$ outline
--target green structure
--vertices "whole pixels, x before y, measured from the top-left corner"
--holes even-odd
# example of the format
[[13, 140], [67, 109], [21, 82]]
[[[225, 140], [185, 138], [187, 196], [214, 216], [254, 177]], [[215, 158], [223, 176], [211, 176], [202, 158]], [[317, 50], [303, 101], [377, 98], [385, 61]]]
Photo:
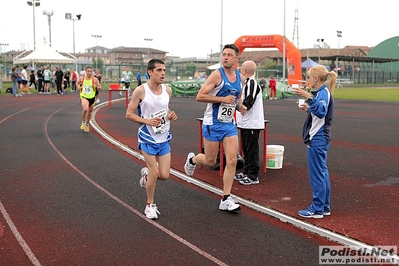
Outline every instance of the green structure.
[[205, 80], [189, 80], [187, 81], [175, 81], [171, 83], [172, 95], [175, 96], [180, 96], [184, 97], [195, 96], [203, 84], [204, 84]]
[[[386, 40], [380, 43], [376, 46], [368, 53], [367, 57], [377, 58], [398, 59], [399, 59], [399, 45], [398, 47], [399, 40], [399, 36], [397, 36]], [[394, 60], [391, 62], [385, 63], [381, 63], [380, 66], [384, 72], [385, 71], [399, 72], [399, 62]]]
[[[170, 86], [172, 90], [172, 94], [173, 96], [182, 97], [195, 97], [203, 84], [204, 84], [205, 80], [190, 80], [186, 81], [175, 81], [170, 84]], [[285, 84], [281, 82], [277, 82], [276, 86], [277, 92], [277, 98], [281, 98], [285, 97], [290, 96], [292, 95], [291, 90], [288, 86], [288, 89]], [[263, 92], [262, 97], [263, 95], [263, 99], [268, 99], [269, 97], [269, 90], [267, 87]]]

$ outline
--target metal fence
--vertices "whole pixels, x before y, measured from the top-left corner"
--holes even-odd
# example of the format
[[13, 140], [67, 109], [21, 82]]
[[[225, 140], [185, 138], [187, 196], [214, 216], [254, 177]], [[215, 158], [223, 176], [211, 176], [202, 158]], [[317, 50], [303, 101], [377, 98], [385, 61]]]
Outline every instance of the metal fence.
[[[366, 69], [364, 70], [340, 71], [338, 77], [341, 83], [360, 84], [392, 84], [396, 85], [399, 84], [399, 72], [392, 72], [380, 70], [379, 69], [373, 70]], [[147, 64], [100, 64], [98, 67], [105, 81], [116, 82], [120, 80], [122, 72], [127, 65], [134, 75], [134, 80], [137, 72], [140, 71], [143, 77], [145, 76]], [[165, 81], [167, 82], [189, 80], [194, 79], [194, 74], [197, 70], [204, 71], [209, 76], [211, 71], [200, 65], [194, 65], [186, 66], [173, 64], [166, 62], [166, 76]], [[267, 78], [273, 75], [276, 79], [280, 80], [283, 76], [282, 70], [278, 66], [274, 69], [257, 68], [256, 78], [263, 76]], [[71, 69], [76, 68], [78, 72], [83, 68], [84, 70], [89, 64], [80, 64], [76, 65], [66, 65], [62, 67], [65, 69]], [[94, 69], [96, 66], [90, 64]], [[303, 72], [303, 77], [305, 77], [305, 72]]]

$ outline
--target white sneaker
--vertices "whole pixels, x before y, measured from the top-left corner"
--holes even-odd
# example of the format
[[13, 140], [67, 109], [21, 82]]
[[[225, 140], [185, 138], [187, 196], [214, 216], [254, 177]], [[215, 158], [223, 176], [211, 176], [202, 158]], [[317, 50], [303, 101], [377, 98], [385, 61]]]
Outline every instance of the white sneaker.
[[194, 173], [194, 172], [196, 165], [193, 165], [189, 162], [191, 158], [192, 158], [196, 155], [192, 152], [188, 153], [186, 162], [184, 166], [185, 172], [188, 176], [192, 176]]
[[146, 188], [147, 178], [148, 173], [148, 169], [149, 168], [145, 167], [141, 169], [141, 177], [139, 182], [140, 186], [144, 189]]
[[96, 100], [97, 105], [99, 102], [100, 104], [100, 99], [98, 97]]
[[122, 92], [117, 93], [121, 96], [122, 96]]
[[233, 198], [230, 195], [225, 201], [221, 200], [219, 207], [219, 210], [234, 212], [235, 211], [239, 211], [241, 208], [239, 204], [235, 202]]
[[160, 214], [160, 212], [159, 212], [157, 207], [155, 203], [151, 203], [153, 204], [148, 205], [147, 204], [144, 212], [147, 218], [150, 219], [158, 219], [158, 214]]
[[18, 94], [20, 98], [21, 97], [24, 96], [22, 94]]

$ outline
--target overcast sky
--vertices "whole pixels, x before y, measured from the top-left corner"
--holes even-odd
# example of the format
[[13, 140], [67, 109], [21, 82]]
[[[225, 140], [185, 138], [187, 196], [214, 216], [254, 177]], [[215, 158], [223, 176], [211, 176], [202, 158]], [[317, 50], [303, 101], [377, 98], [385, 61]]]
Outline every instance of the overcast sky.
[[[393, 7], [396, 0], [382, 0], [371, 2], [356, 0], [336, 0], [332, 1], [310, 0], [285, 0], [285, 24], [284, 20], [284, 0], [247, 0], [243, 1], [233, 0], [154, 0], [148, 1], [116, 0], [108, 1], [64, 0], [40, 0], [41, 6], [35, 8], [36, 28], [36, 45], [40, 44], [44, 38], [49, 39], [48, 16], [43, 15], [43, 11], [53, 11], [51, 18], [51, 35], [52, 47], [61, 52], [73, 52], [73, 21], [65, 19], [65, 13], [71, 13], [75, 19], [77, 14], [82, 14], [81, 21], [75, 20], [75, 52], [83, 52], [87, 48], [97, 45], [112, 48], [120, 46], [133, 47], [148, 47], [168, 52], [168, 55], [187, 57], [193, 56], [204, 58], [209, 54], [220, 50], [220, 44], [233, 43], [242, 35], [270, 35], [274, 34], [285, 35], [289, 41], [293, 41], [296, 9], [298, 14], [297, 29], [300, 49], [316, 47], [317, 40], [322, 38], [332, 48], [341, 48], [347, 45], [375, 46], [385, 40], [399, 35], [397, 9]], [[0, 18], [0, 43], [10, 45], [1, 47], [0, 51], [33, 49], [33, 8], [27, 4], [27, 0], [0, 0], [2, 14]], [[337, 37], [337, 30], [342, 31], [342, 39]], [[95, 38], [91, 35], [101, 35], [101, 38]], [[150, 38], [154, 41], [144, 41], [144, 38]], [[223, 1], [223, 20], [221, 20], [222, 8]], [[297, 38], [293, 42], [297, 47]]]

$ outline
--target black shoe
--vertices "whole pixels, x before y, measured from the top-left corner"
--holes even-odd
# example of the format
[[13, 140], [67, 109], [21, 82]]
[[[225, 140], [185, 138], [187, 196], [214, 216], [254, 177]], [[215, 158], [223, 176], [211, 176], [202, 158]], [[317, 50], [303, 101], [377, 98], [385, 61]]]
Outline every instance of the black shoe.
[[234, 178], [235, 180], [239, 181], [245, 178], [246, 176], [247, 178], [247, 175], [243, 173], [238, 173], [240, 174], [236, 174]]
[[259, 178], [257, 177], [254, 179], [252, 179], [247, 176], [245, 176], [245, 177], [239, 180], [239, 183], [243, 185], [248, 185], [259, 184]]

